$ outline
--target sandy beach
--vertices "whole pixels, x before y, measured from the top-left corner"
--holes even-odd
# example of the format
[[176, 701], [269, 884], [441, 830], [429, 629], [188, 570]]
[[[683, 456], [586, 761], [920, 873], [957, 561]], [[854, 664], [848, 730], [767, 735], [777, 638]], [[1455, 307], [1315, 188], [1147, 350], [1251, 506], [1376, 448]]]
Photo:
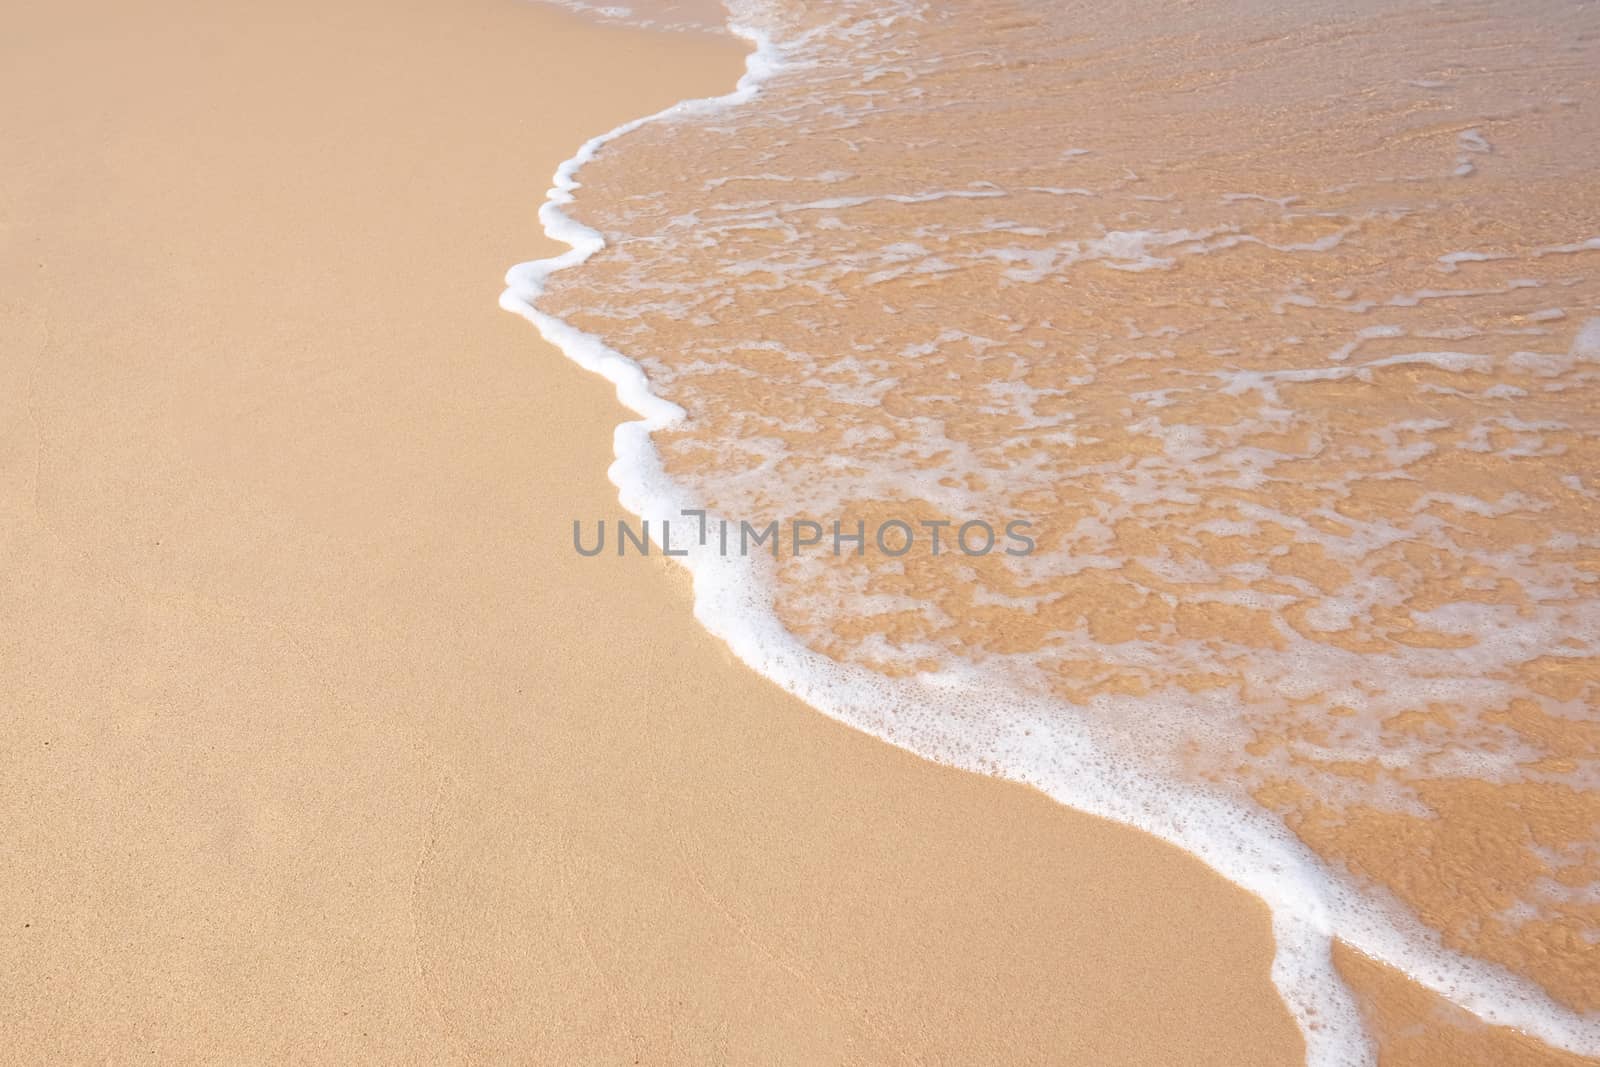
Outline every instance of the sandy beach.
[[[9, 712], [0, 745], [0, 1063], [311, 1063], [1284, 1065], [1302, 1062], [1303, 1038], [1272, 984], [1273, 937], [1266, 906], [1171, 844], [1061, 806], [1032, 790], [933, 764], [827, 719], [747, 669], [694, 621], [687, 574], [659, 559], [583, 559], [571, 551], [571, 523], [622, 515], [605, 473], [622, 410], [606, 383], [576, 368], [495, 301], [507, 266], [558, 251], [534, 218], [552, 171], [586, 139], [622, 121], [733, 86], [747, 50], [733, 39], [642, 32], [510, 0], [108, 4], [11, 2], [6, 13], [0, 259], [0, 691]], [[1478, 1023], [1345, 950], [1339, 963], [1372, 1011], [1385, 1065], [1577, 1062]]]
[[933, 766], [827, 721], [741, 668], [691, 621], [683, 575], [654, 561], [583, 561], [569, 551], [570, 520], [619, 514], [604, 473], [618, 411], [608, 393], [494, 304], [505, 267], [548, 250], [533, 215], [553, 168], [589, 135], [684, 97], [725, 92], [743, 64], [735, 43], [595, 27], [535, 6], [490, 1], [314, 4], [11, 5], [5, 54], [7, 160], [1, 190], [7, 359], [0, 363], [3, 679], [8, 708], [0, 821], [8, 848], [0, 921], [6, 1062], [544, 1062], [549, 1063], [1294, 1062], [1300, 1039], [1269, 983], [1270, 937], [1263, 909], [1177, 850], [998, 783]]

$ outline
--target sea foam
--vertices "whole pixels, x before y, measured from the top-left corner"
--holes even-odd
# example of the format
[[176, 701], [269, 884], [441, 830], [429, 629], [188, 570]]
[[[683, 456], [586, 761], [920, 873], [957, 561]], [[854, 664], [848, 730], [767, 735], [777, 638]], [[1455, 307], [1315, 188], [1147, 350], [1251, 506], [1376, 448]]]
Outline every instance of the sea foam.
[[[1309, 1064], [1373, 1064], [1375, 1051], [1354, 1000], [1330, 961], [1335, 936], [1494, 1024], [1517, 1027], [1557, 1047], [1586, 1054], [1600, 1053], [1600, 1022], [1563, 1008], [1528, 979], [1445, 947], [1439, 935], [1382, 893], [1354, 885], [1265, 810], [1221, 789], [1174, 777], [1106, 739], [1068, 708], [977, 664], [950, 663], [899, 678], [818, 653], [784, 626], [773, 595], [774, 570], [765, 559], [726, 556], [696, 544], [682, 561], [694, 576], [695, 617], [751, 667], [829, 716], [935, 761], [1032, 785], [1066, 805], [1139, 828], [1181, 847], [1268, 903], [1277, 943], [1271, 977], [1305, 1034]], [[658, 525], [706, 502], [670, 474], [652, 436], [684, 426], [685, 408], [657, 394], [642, 365], [595, 335], [540, 309], [539, 300], [555, 273], [580, 266], [607, 246], [603, 234], [568, 217], [582, 167], [621, 138], [650, 124], [710, 122], [736, 109], [760, 107], [763, 86], [779, 72], [806, 61], [803, 45], [764, 28], [740, 24], [733, 28], [755, 46], [736, 89], [723, 97], [680, 104], [592, 139], [559, 168], [539, 218], [548, 234], [571, 247], [560, 256], [518, 265], [508, 275], [501, 305], [525, 317], [575, 362], [614, 383], [620, 401], [642, 417], [617, 427], [610, 475], [625, 509]], [[1039, 281], [1083, 259], [1098, 259], [1111, 269], [1138, 271], [1168, 269], [1180, 254], [1214, 254], [1252, 243], [1315, 253], [1331, 250], [1346, 230], [1300, 242], [1176, 229], [1109, 231], [1099, 238], [997, 255], [1019, 281]], [[1356, 362], [1355, 345], [1404, 340], [1404, 330], [1388, 325], [1363, 328], [1328, 367], [1217, 371], [1223, 394], [1258, 393], [1270, 401], [1291, 384], [1363, 379], [1381, 371], [1484, 372], [1493, 366], [1485, 353], [1412, 350]], [[785, 201], [775, 212], [837, 212], [874, 202], [914, 206], [946, 200], [993, 200], [1004, 193], [979, 187]], [[1569, 352], [1545, 354], [1567, 371], [1573, 361], [1600, 359], [1600, 318], [1585, 322]], [[1387, 301], [1397, 307], [1507, 291], [1500, 289], [1414, 290]], [[1367, 609], [1359, 599], [1327, 599], [1314, 621], [1329, 629]], [[1175, 429], [1167, 435], [1168, 448], [1192, 463], [1211, 453]], [[1459, 252], [1436, 258], [1448, 270], [1469, 269], [1491, 256]], [[854, 387], [865, 404], [876, 404], [869, 368], [857, 363]], [[1423, 454], [1394, 439], [1390, 460], [1402, 467]], [[769, 173], [720, 180], [713, 188], [753, 181], [790, 181], [789, 176]], [[1286, 212], [1295, 198], [1234, 194], [1240, 201], [1263, 200]], [[1155, 725], [1168, 718], [1157, 695], [1143, 709]], [[1161, 490], [1128, 483], [1130, 499], [1157, 499]], [[1439, 625], [1482, 628], [1484, 620], [1440, 616]], [[890, 254], [917, 258], [929, 250], [908, 245]], [[771, 273], [775, 264], [746, 263], [739, 271]], [[1548, 248], [1549, 255], [1587, 250], [1579, 243]], [[1082, 190], [1037, 187], [1048, 195], [1082, 195]], [[1229, 460], [1248, 470], [1249, 457], [1235, 448]], [[1481, 155], [1480, 141], [1462, 136], [1462, 148]], [[1453, 506], [1474, 509], [1482, 503], [1461, 498]]]

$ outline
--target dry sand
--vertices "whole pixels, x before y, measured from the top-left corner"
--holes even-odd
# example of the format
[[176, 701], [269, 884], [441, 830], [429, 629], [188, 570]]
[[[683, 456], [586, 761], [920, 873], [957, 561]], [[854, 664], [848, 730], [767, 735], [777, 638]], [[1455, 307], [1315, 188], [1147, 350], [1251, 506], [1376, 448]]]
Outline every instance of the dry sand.
[[7, 704], [0, 769], [0, 1025], [5, 1063], [294, 1062], [1284, 1064], [1298, 1061], [1302, 1042], [1269, 983], [1270, 931], [1260, 903], [1154, 839], [1061, 809], [1029, 791], [932, 766], [823, 719], [742, 668], [692, 623], [683, 575], [653, 561], [580, 560], [569, 549], [570, 520], [618, 514], [604, 471], [619, 410], [606, 392], [494, 305], [504, 267], [549, 250], [532, 216], [552, 168], [588, 135], [681, 97], [724, 91], [741, 65], [731, 43], [592, 26], [557, 12], [500, 0], [113, 4], [9, 1], [0, 59], [5, 155], [0, 165], [0, 691]]

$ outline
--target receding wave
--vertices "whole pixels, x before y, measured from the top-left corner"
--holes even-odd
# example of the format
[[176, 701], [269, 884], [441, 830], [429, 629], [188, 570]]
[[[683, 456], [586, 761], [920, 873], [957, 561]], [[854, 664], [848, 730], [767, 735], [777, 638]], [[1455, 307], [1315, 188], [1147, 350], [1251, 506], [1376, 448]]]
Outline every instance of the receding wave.
[[[1131, 822], [1188, 848], [1272, 905], [1280, 951], [1274, 975], [1318, 1063], [1371, 1061], [1357, 1009], [1328, 961], [1330, 935], [1396, 967], [1479, 1015], [1590, 1056], [1600, 1052], [1600, 181], [1600, 8], [1585, 2], [1088, 4], [748, 3], [735, 20], [761, 47], [740, 90], [722, 101], [685, 105], [592, 143], [562, 173], [544, 220], [575, 252], [512, 272], [507, 299], [580, 361], [612, 377], [645, 420], [619, 429], [615, 478], [631, 511], [678, 521], [680, 509], [849, 530], [903, 521], [919, 541], [909, 553], [786, 551], [736, 558], [694, 546], [698, 616], [752, 664], [826, 711], [932, 758], [1032, 783], [1070, 804]], [[968, 554], [950, 536], [971, 518], [1026, 522], [1035, 552]]]

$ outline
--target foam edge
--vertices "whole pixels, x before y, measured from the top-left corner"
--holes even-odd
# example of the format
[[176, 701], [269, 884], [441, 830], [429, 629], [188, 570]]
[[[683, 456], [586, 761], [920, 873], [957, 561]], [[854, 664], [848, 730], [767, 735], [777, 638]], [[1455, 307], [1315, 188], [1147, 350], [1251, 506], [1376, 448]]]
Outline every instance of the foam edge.
[[[1333, 937], [1394, 968], [1490, 1024], [1516, 1028], [1554, 1047], [1581, 1055], [1600, 1055], [1600, 1018], [1579, 1016], [1557, 1004], [1533, 982], [1443, 947], [1437, 934], [1398, 908], [1363, 900], [1271, 815], [1219, 794], [1156, 779], [1103, 747], [1044, 701], [1000, 696], [960, 670], [895, 680], [828, 659], [805, 647], [782, 627], [755, 560], [721, 557], [705, 546], [692, 546], [681, 561], [692, 573], [695, 618], [751, 668], [829, 717], [935, 762], [1033, 786], [1062, 804], [1148, 832], [1190, 853], [1270, 907], [1275, 943], [1271, 979], [1303, 1033], [1308, 1067], [1372, 1067], [1377, 1054], [1353, 995], [1332, 964]], [[582, 263], [606, 246], [602, 234], [562, 213], [580, 186], [576, 172], [610, 143], [649, 123], [710, 113], [755, 99], [763, 82], [784, 66], [784, 49], [760, 30], [731, 23], [729, 29], [754, 45], [737, 86], [722, 96], [685, 101], [596, 136], [560, 165], [538, 216], [546, 234], [570, 247], [558, 256], [518, 264], [507, 273], [499, 306], [528, 320], [573, 362], [613, 383], [619, 401], [642, 418], [617, 425], [609, 474], [624, 508], [644, 520], [676, 519], [700, 503], [667, 476], [650, 438], [654, 432], [683, 421], [685, 410], [654, 393], [640, 364], [534, 305], [552, 274]], [[998, 698], [1007, 705], [1006, 718], [997, 725], [972, 709], [992, 707]], [[999, 729], [981, 740], [969, 730], [974, 720]]]

